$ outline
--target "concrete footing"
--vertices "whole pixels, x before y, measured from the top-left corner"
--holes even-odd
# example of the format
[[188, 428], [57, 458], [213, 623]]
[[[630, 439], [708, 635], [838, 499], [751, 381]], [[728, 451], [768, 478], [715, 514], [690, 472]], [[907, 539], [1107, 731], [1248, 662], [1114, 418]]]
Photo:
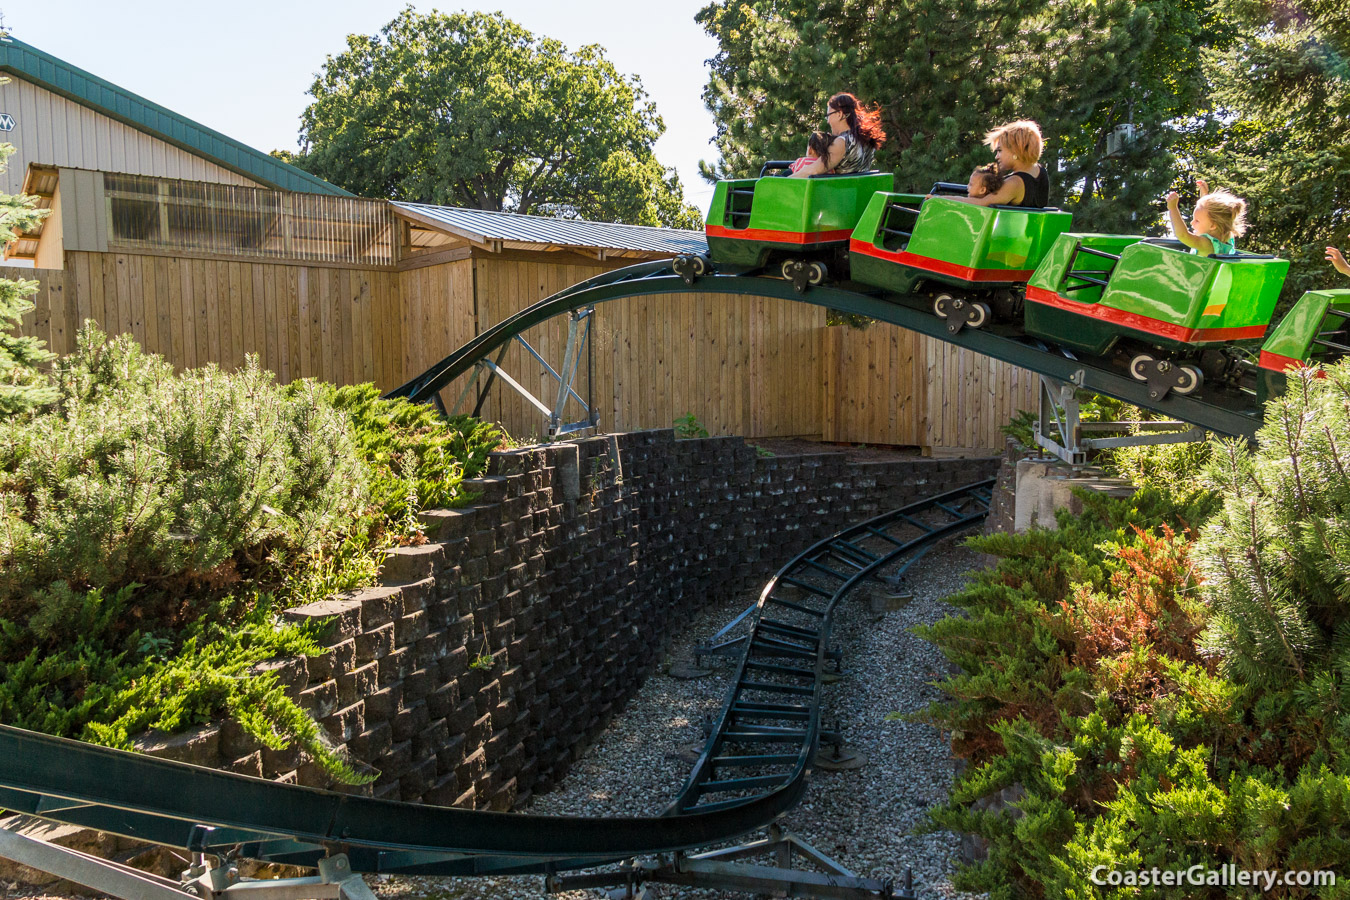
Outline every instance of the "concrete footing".
[[1034, 527], [1055, 528], [1055, 510], [1066, 509], [1076, 513], [1082, 511], [1082, 500], [1073, 493], [1075, 488], [1094, 493], [1104, 493], [1114, 497], [1130, 497], [1136, 490], [1131, 483], [1121, 478], [1107, 477], [1096, 469], [1071, 467], [1055, 459], [1032, 458], [1019, 460], [1016, 465], [1014, 532], [1022, 532]]

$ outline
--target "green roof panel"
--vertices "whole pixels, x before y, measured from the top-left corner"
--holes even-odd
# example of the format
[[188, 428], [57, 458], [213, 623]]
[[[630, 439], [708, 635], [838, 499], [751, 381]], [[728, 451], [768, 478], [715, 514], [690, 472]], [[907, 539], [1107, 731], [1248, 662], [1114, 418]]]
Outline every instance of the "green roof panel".
[[37, 84], [66, 98], [240, 174], [272, 189], [353, 197], [350, 192], [134, 94], [13, 38], [0, 41], [0, 70]]

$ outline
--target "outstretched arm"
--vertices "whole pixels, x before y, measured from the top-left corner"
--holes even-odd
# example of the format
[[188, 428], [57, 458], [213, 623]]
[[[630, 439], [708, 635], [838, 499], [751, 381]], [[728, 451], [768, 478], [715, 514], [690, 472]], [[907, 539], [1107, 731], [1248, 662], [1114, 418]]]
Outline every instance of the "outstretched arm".
[[1199, 198], [1200, 197], [1205, 197], [1210, 191], [1207, 181], [1197, 178], [1196, 183]]
[[1190, 231], [1179, 210], [1179, 197], [1176, 191], [1171, 191], [1167, 196], [1167, 205], [1172, 229], [1177, 239], [1188, 246], [1194, 248], [1202, 255], [1211, 255], [1213, 250], [1213, 244], [1207, 235], [1198, 235]]
[[1326, 249], [1326, 259], [1331, 262], [1334, 268], [1343, 275], [1350, 277], [1350, 265], [1341, 251], [1337, 248], [1328, 246]]
[[1016, 205], [1021, 202], [1025, 194], [1025, 186], [1022, 179], [1009, 176], [998, 190], [977, 198], [953, 196], [944, 196], [944, 198], [979, 206]]

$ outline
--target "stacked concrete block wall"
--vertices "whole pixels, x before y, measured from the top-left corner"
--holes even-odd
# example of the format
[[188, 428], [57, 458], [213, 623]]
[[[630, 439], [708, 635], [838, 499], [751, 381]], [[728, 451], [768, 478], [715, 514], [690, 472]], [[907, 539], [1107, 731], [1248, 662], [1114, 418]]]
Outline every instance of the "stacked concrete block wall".
[[[850, 462], [840, 452], [766, 458], [735, 438], [676, 440], [669, 430], [626, 434], [494, 454], [487, 475], [465, 484], [478, 497], [466, 508], [425, 513], [430, 542], [390, 553], [379, 586], [286, 611], [289, 619], [327, 621], [322, 655], [273, 665], [290, 692], [313, 713], [333, 742], [378, 777], [357, 791], [391, 799], [478, 808], [511, 809], [557, 781], [655, 668], [674, 625], [711, 602], [740, 594], [750, 601], [772, 573], [800, 550], [837, 529], [917, 499], [994, 475], [998, 459]], [[319, 768], [294, 750], [269, 751], [229, 724], [142, 746], [147, 750], [257, 775], [315, 786], [335, 787]]]

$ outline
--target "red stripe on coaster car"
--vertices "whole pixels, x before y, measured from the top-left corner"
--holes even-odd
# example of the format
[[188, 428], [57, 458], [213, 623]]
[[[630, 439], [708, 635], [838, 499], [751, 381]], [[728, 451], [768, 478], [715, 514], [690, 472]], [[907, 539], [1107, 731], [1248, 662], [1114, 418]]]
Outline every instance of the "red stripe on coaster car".
[[982, 269], [955, 264], [904, 251], [888, 251], [854, 238], [850, 243], [850, 251], [922, 270], [975, 283], [996, 282], [1018, 283], [1025, 282], [1035, 270], [1016, 270]]
[[724, 226], [706, 225], [704, 235], [733, 239], [766, 242], [785, 243], [798, 245], [847, 240], [852, 235], [852, 230], [838, 230], [803, 233], [762, 229], [732, 229]]
[[1191, 343], [1255, 339], [1259, 339], [1265, 335], [1266, 325], [1202, 329], [1190, 328], [1145, 316], [1095, 304], [1081, 303], [1066, 299], [1051, 291], [1040, 287], [1028, 286], [1026, 293], [1027, 300], [1086, 317], [1106, 321], [1180, 343]]
[[1302, 360], [1288, 357], [1268, 351], [1262, 350], [1259, 357], [1258, 365], [1263, 368], [1271, 369], [1277, 371], [1285, 371], [1297, 368], [1303, 367], [1307, 364]]

